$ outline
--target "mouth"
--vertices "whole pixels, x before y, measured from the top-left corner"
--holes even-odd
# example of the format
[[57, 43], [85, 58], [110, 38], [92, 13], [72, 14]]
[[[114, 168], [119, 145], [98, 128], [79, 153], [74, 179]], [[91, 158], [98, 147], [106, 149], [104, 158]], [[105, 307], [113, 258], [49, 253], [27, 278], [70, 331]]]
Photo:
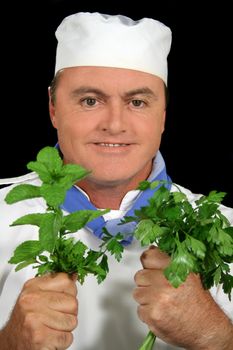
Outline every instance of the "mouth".
[[135, 145], [134, 143], [116, 142], [94, 142], [89, 145], [96, 151], [101, 154], [116, 154], [120, 155], [125, 154], [132, 150], [133, 145]]
[[131, 144], [125, 143], [109, 143], [99, 142], [101, 143], [96, 143], [94, 144], [102, 147], [111, 147], [109, 148], [118, 147], [126, 147], [130, 145]]

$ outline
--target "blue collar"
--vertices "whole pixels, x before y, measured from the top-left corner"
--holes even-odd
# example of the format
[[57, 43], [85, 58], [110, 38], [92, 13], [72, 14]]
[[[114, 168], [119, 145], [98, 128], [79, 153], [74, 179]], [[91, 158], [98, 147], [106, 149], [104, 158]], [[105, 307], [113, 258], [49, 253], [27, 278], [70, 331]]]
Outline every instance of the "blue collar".
[[[120, 226], [118, 225], [121, 221], [121, 219], [114, 219], [105, 221], [103, 217], [99, 217], [86, 224], [86, 227], [96, 236], [101, 239], [103, 235], [103, 227], [105, 227], [113, 236], [120, 232], [124, 235], [124, 240], [121, 242], [126, 245], [132, 242], [132, 234], [136, 226], [136, 222], [132, 222], [126, 223]], [[84, 193], [76, 186], [72, 186], [67, 192], [66, 197], [64, 202], [61, 206], [61, 208], [70, 213], [72, 213], [78, 210], [98, 210], [90, 201]], [[153, 162], [153, 166], [152, 171], [149, 177], [148, 176], [148, 181], [164, 180], [167, 181], [166, 187], [170, 190], [171, 186], [171, 178], [167, 175], [165, 163], [162, 156], [160, 152], [158, 152]], [[152, 197], [154, 193], [159, 187], [159, 186], [154, 189], [148, 189], [140, 192], [136, 200], [132, 206], [127, 212], [124, 216], [134, 216], [134, 211], [148, 204], [148, 200]]]

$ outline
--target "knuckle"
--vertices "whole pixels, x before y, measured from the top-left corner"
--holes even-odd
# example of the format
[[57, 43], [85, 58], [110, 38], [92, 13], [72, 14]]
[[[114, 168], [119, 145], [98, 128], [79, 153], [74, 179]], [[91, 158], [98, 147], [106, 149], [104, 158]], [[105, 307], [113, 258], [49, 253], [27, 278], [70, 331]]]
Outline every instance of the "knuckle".
[[75, 298], [73, 298], [71, 304], [71, 312], [76, 315], [77, 315], [78, 311], [78, 300]]
[[37, 329], [33, 329], [31, 333], [31, 340], [33, 344], [39, 346], [43, 345], [44, 341], [44, 335], [40, 328], [35, 328]]
[[139, 270], [139, 272], [138, 270], [134, 276], [134, 279], [136, 284], [140, 284], [139, 283], [143, 275], [144, 271], [145, 270]]
[[140, 260], [142, 264], [147, 257], [147, 251], [145, 251], [141, 254], [140, 259]]
[[19, 297], [18, 302], [18, 304], [21, 310], [26, 310], [32, 308], [36, 305], [37, 305], [39, 299], [39, 295], [35, 292], [22, 292]]
[[145, 317], [145, 313], [143, 307], [144, 306], [139, 305], [137, 308], [137, 313], [140, 320], [145, 323], [146, 322]]
[[170, 294], [166, 293], [160, 293], [158, 294], [156, 299], [158, 304], [161, 309], [166, 310], [169, 306], [170, 304], [170, 306], [174, 304], [174, 301]]
[[139, 299], [140, 293], [139, 288], [135, 288], [133, 291], [132, 295], [134, 299], [134, 300], [138, 301]]
[[135, 282], [137, 286], [146, 286], [150, 285], [150, 270], [143, 269], [143, 270], [138, 271], [135, 275]]
[[71, 345], [73, 341], [73, 337], [72, 333], [68, 332], [59, 332], [59, 334], [57, 336], [57, 341], [59, 345], [60, 346], [65, 348], [66, 350]]
[[36, 278], [32, 278], [28, 280], [24, 283], [23, 288], [23, 290], [30, 288], [31, 288], [34, 283], [35, 279]]
[[67, 290], [72, 291], [72, 292], [75, 296], [77, 293], [77, 287], [75, 281], [70, 278], [70, 276], [66, 273], [61, 272], [63, 273], [57, 273], [56, 277], [63, 286], [64, 290]]
[[68, 330], [73, 330], [77, 327], [78, 321], [77, 322], [77, 317], [73, 315], [69, 315], [66, 320]]

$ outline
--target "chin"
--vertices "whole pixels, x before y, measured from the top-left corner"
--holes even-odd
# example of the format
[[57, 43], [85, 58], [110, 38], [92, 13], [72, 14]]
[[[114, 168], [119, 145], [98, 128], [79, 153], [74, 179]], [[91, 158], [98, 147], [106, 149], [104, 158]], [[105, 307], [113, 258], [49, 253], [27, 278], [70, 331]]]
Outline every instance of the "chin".
[[105, 173], [97, 174], [90, 174], [89, 176], [89, 180], [96, 183], [97, 184], [107, 186], [115, 186], [126, 183], [130, 181], [129, 178], [131, 177], [121, 174], [116, 174], [116, 172], [114, 173], [109, 173], [103, 174]]

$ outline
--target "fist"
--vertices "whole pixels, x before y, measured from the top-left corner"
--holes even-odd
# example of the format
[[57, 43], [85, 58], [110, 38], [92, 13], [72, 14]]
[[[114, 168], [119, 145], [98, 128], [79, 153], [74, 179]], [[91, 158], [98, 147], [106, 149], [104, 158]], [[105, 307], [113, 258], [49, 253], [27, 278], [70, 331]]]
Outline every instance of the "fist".
[[10, 348], [17, 350], [60, 350], [67, 349], [72, 343], [73, 339], [72, 332], [77, 325], [78, 304], [77, 297], [76, 277], [75, 279], [64, 273], [58, 273], [34, 278], [26, 282], [19, 296], [9, 321], [3, 332], [6, 338], [10, 335], [9, 340]]

